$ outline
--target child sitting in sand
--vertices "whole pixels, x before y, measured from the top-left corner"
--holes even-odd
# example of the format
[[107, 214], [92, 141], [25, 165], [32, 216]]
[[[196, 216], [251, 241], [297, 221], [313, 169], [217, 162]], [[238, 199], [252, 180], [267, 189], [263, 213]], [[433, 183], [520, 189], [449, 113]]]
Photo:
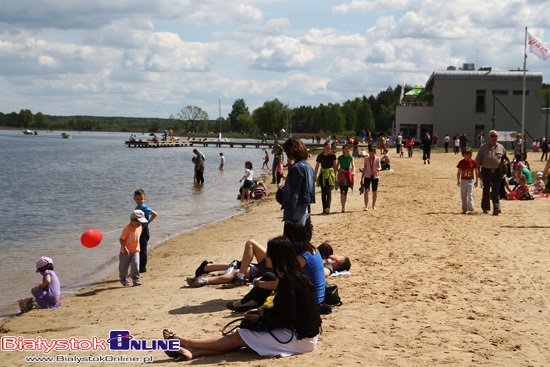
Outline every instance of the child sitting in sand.
[[545, 188], [545, 183], [543, 177], [543, 173], [539, 171], [536, 176], [536, 181], [534, 186], [535, 186], [534, 194], [541, 194], [544, 192]]
[[40, 308], [54, 308], [62, 306], [62, 305], [59, 301], [61, 293], [60, 290], [60, 283], [58, 278], [54, 271], [53, 259], [43, 256], [36, 261], [36, 272], [39, 272], [43, 277], [42, 284], [31, 289], [31, 292]]
[[515, 195], [517, 200], [533, 200], [534, 198], [532, 194], [530, 193], [528, 183], [527, 185], [527, 180], [525, 176], [522, 176], [519, 181], [519, 185], [516, 189], [515, 191]]
[[255, 199], [261, 199], [265, 196], [267, 196], [267, 191], [263, 181], [258, 181], [256, 185], [254, 190], [253, 197]]
[[140, 256], [139, 258], [140, 248], [140, 244], [139, 240], [142, 232], [142, 223], [148, 223], [142, 210], [134, 210], [130, 216], [131, 221], [123, 230], [119, 240], [121, 247], [119, 257], [119, 271], [120, 281], [123, 286], [127, 286], [131, 283], [127, 277], [128, 273], [128, 267], [131, 266], [131, 276], [133, 280], [133, 285], [138, 286], [142, 284], [140, 280], [139, 266]]

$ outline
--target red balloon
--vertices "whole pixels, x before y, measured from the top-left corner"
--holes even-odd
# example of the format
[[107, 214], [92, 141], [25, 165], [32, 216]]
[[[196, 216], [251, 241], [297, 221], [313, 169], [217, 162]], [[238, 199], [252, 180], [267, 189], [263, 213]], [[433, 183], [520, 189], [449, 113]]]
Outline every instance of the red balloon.
[[101, 241], [103, 237], [103, 233], [99, 231], [94, 229], [90, 229], [83, 233], [81, 237], [81, 241], [82, 245], [88, 248], [92, 248], [97, 246]]

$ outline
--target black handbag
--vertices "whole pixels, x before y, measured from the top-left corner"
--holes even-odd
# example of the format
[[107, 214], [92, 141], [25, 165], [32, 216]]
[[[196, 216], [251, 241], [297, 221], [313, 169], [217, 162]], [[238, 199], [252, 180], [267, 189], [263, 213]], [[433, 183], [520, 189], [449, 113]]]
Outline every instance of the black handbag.
[[341, 306], [343, 304], [340, 298], [337, 285], [330, 285], [326, 283], [324, 304], [325, 303], [331, 305], [337, 306]]
[[[291, 342], [294, 336], [294, 331], [291, 331], [291, 338], [287, 341], [281, 341], [274, 335], [266, 324], [262, 322], [260, 318], [252, 319], [243, 317], [243, 318], [236, 319], [232, 321], [225, 325], [222, 329], [222, 335], [226, 335], [232, 332], [238, 328], [261, 332], [264, 331], [268, 332], [276, 341], [282, 344], [287, 344]], [[240, 322], [240, 324], [232, 327], [232, 328], [226, 331], [227, 328], [232, 325], [238, 323], [236, 322]]]

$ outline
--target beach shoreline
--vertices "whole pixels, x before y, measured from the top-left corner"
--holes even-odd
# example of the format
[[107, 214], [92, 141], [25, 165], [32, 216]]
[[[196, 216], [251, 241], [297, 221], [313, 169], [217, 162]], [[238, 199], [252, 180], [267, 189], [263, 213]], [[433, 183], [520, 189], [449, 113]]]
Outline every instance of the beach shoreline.
[[[328, 358], [337, 366], [359, 365], [386, 366], [422, 365], [487, 366], [545, 366], [550, 359], [547, 343], [549, 336], [550, 254], [542, 239], [550, 235], [550, 220], [543, 213], [548, 210], [550, 200], [541, 199], [530, 202], [504, 201], [500, 216], [480, 214], [481, 188], [475, 190], [476, 214], [460, 215], [460, 194], [456, 182], [456, 165], [461, 156], [433, 153], [430, 165], [423, 165], [418, 152], [411, 158], [392, 158], [392, 172], [382, 172], [376, 211], [363, 212], [363, 200], [356, 187], [349, 194], [345, 213], [340, 213], [339, 193], [333, 192], [331, 215], [321, 215], [320, 193], [317, 189], [317, 203], [312, 207], [313, 243], [317, 245], [326, 240], [340, 253], [349, 256], [352, 262], [351, 275], [329, 278], [329, 284], [337, 284], [344, 304], [323, 318], [323, 330], [316, 350], [308, 354], [280, 359], [265, 359], [248, 350], [201, 358], [197, 362], [208, 365], [230, 364], [235, 366], [258, 365], [294, 366], [326, 363]], [[65, 306], [50, 310], [37, 310], [4, 320], [0, 326], [0, 335], [51, 340], [67, 338], [88, 339], [94, 336], [106, 339], [110, 330], [129, 330], [135, 339], [158, 340], [164, 327], [191, 338], [217, 335], [225, 324], [240, 316], [225, 309], [225, 302], [238, 299], [248, 291], [248, 286], [230, 289], [214, 286], [190, 289], [184, 281], [202, 261], [227, 262], [241, 257], [245, 241], [252, 238], [265, 245], [268, 239], [283, 233], [282, 212], [274, 199], [275, 186], [268, 184], [270, 196], [259, 203], [254, 201], [247, 212], [168, 240], [151, 251], [147, 272], [143, 277], [144, 286], [122, 288], [116, 273], [62, 300]], [[44, 365], [25, 362], [24, 356], [40, 356], [41, 352], [3, 351], [5, 363], [11, 366]], [[166, 363], [169, 359], [160, 351], [129, 351], [123, 354], [142, 358], [152, 356], [155, 363]], [[80, 351], [65, 354], [101, 356], [105, 351]], [[543, 165], [533, 153], [532, 170], [542, 170]], [[91, 366], [111, 365], [107, 363], [86, 363]]]

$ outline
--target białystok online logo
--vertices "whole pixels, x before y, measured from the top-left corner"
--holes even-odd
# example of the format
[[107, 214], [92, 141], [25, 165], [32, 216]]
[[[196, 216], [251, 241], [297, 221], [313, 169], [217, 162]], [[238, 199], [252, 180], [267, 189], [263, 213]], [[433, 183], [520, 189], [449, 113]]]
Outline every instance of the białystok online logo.
[[46, 354], [55, 351], [106, 351], [107, 347], [112, 351], [125, 351], [134, 350], [139, 351], [162, 350], [179, 350], [179, 340], [175, 339], [154, 339], [150, 341], [142, 339], [134, 339], [129, 330], [111, 330], [108, 339], [99, 339], [95, 336], [90, 339], [77, 339], [73, 337], [66, 339], [53, 339], [48, 341], [39, 336], [35, 339], [26, 339], [22, 337], [6, 336], [1, 337], [1, 351], [41, 351]]

